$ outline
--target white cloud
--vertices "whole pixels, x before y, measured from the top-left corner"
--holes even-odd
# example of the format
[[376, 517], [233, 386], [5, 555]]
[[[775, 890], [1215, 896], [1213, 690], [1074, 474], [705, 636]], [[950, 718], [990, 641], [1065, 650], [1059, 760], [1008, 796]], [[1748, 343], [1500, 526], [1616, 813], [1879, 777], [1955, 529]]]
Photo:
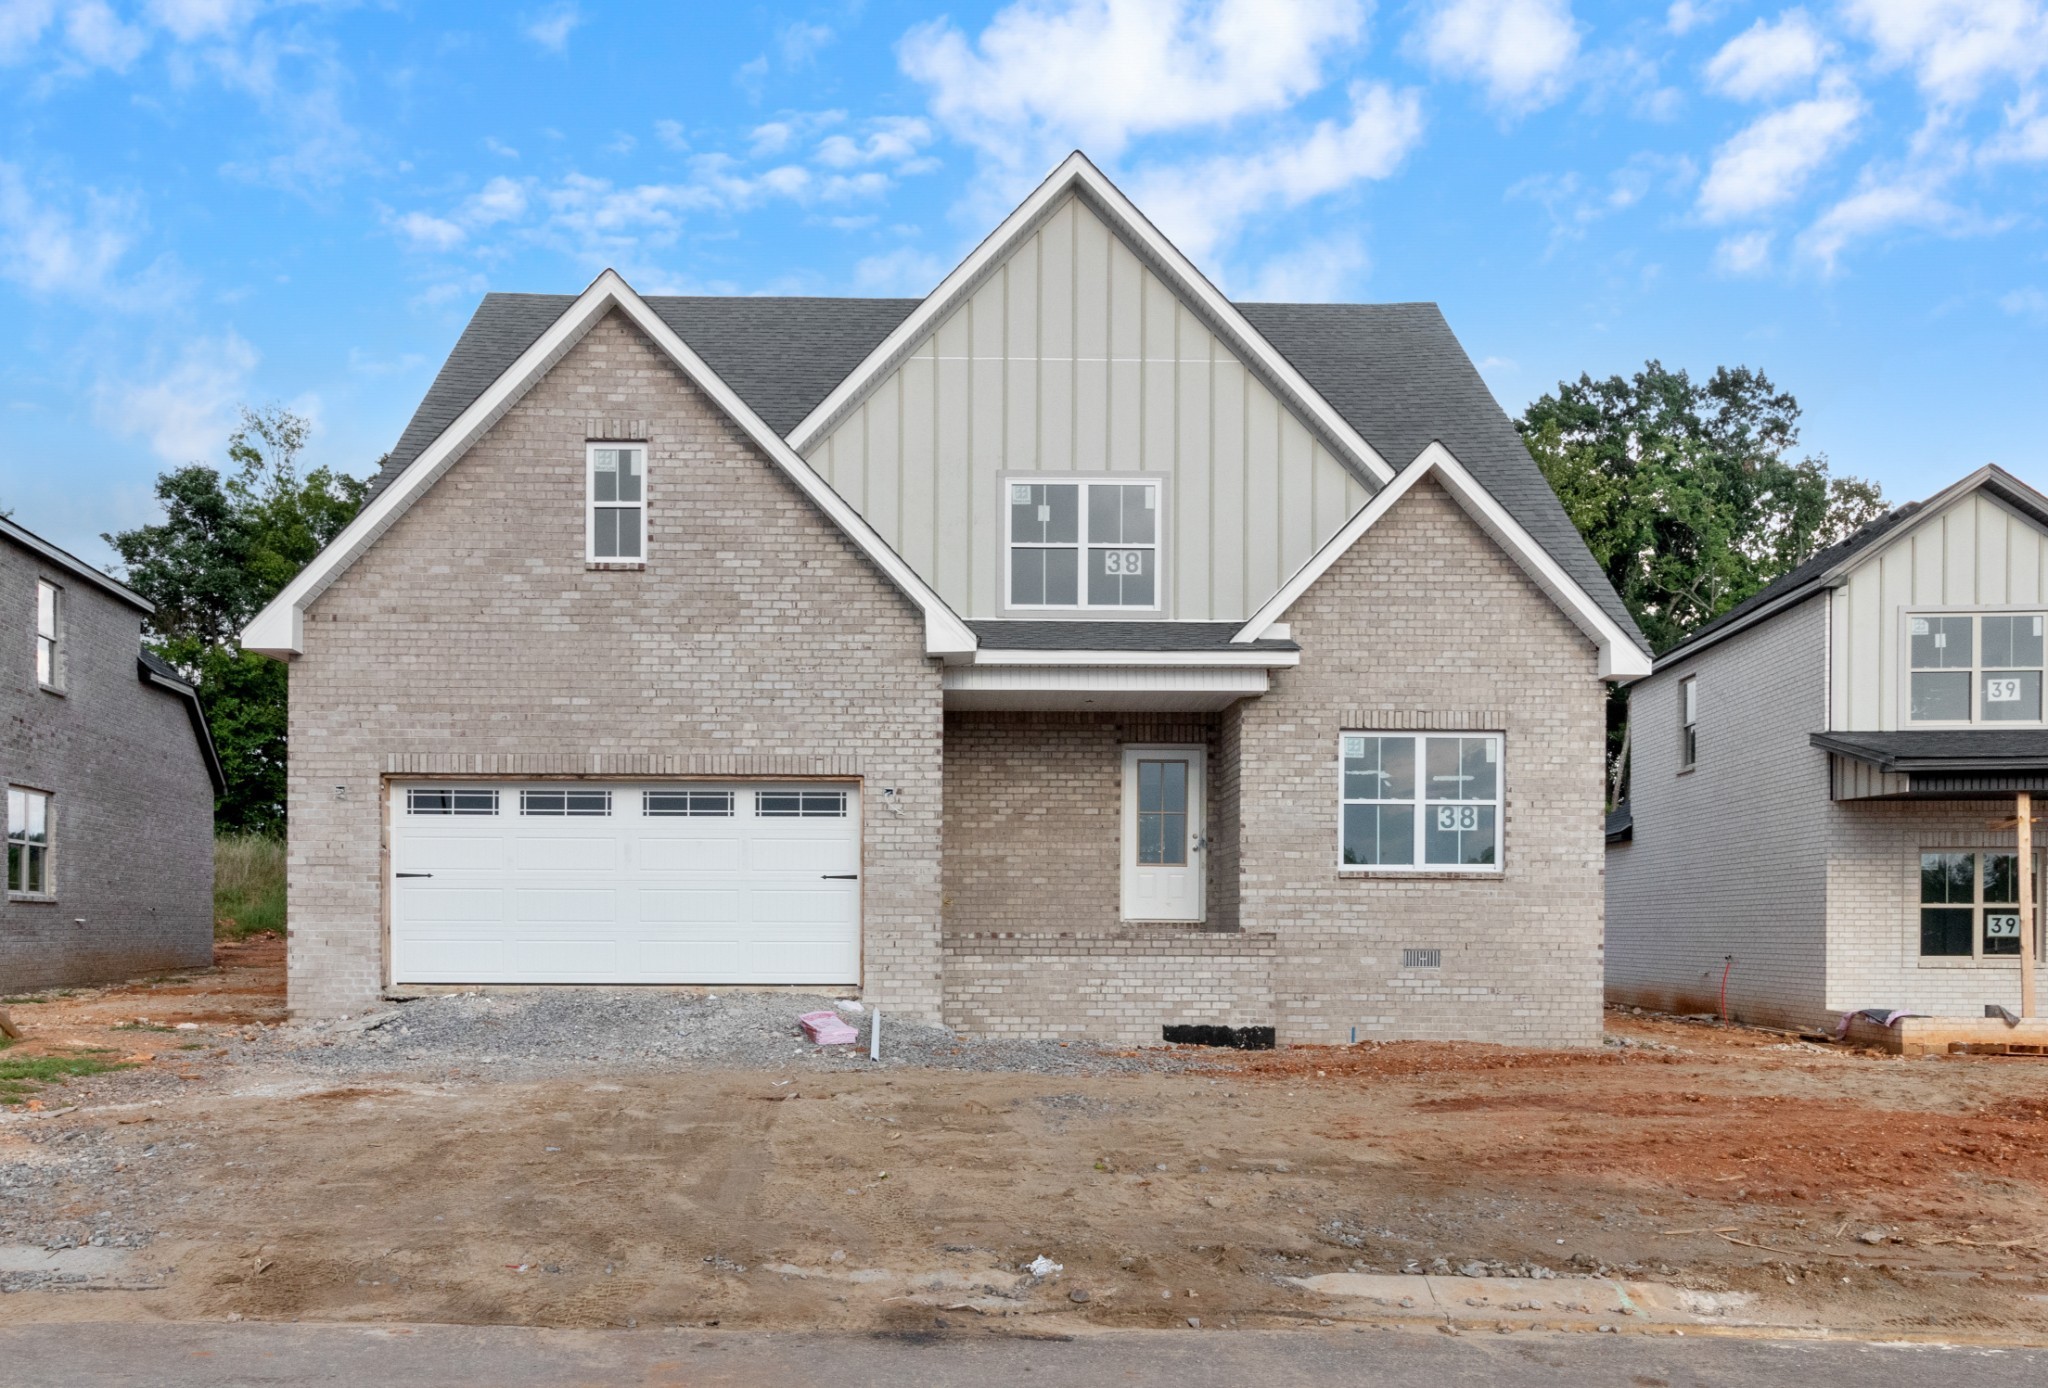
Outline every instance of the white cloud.
[[1724, 45], [1706, 65], [1707, 85], [1724, 95], [1745, 101], [1773, 97], [1814, 77], [1832, 47], [1803, 9], [1791, 9], [1772, 21], [1760, 20]]
[[142, 213], [130, 200], [87, 190], [69, 198], [48, 189], [33, 189], [17, 166], [0, 162], [0, 276], [38, 295], [69, 297], [123, 309], [157, 308], [181, 296], [185, 286], [166, 258], [130, 276], [122, 273], [124, 261], [144, 232]]
[[825, 25], [805, 22], [793, 22], [784, 26], [777, 34], [777, 45], [786, 64], [792, 67], [804, 65], [835, 38], [833, 29]]
[[86, 0], [71, 7], [65, 18], [65, 36], [73, 53], [90, 65], [124, 72], [148, 46], [148, 38], [141, 29], [124, 23], [103, 0]]
[[1798, 194], [1813, 174], [1849, 143], [1866, 109], [1860, 96], [1844, 83], [1834, 82], [1819, 96], [1764, 115], [1719, 147], [1699, 193], [1698, 210], [1708, 221], [1724, 221], [1749, 216], [1782, 204]]
[[829, 167], [844, 168], [870, 163], [907, 161], [915, 157], [920, 149], [931, 142], [933, 133], [927, 121], [913, 117], [881, 117], [872, 122], [864, 140], [860, 140], [844, 135], [831, 135], [818, 146], [817, 158]]
[[864, 294], [918, 296], [926, 294], [944, 278], [952, 267], [935, 255], [909, 247], [902, 247], [892, 251], [864, 258], [854, 268], [854, 287]]
[[213, 455], [234, 423], [236, 408], [247, 398], [249, 378], [260, 359], [254, 348], [231, 329], [219, 338], [198, 338], [184, 347], [176, 363], [152, 380], [138, 384], [102, 388], [97, 409], [105, 424], [123, 434], [147, 438], [154, 452], [166, 462], [185, 463]]
[[931, 110], [943, 126], [1007, 166], [1034, 170], [1077, 145], [1104, 159], [1114, 157], [1135, 137], [1158, 132], [1226, 125], [1248, 114], [1280, 110], [1324, 84], [1323, 62], [1362, 38], [1364, 12], [1357, 0], [1083, 0], [1041, 4], [1023, 0], [1000, 11], [973, 41], [943, 18], [911, 29], [897, 49], [904, 72], [930, 89]]
[[563, 4], [523, 21], [522, 28], [527, 37], [540, 46], [556, 53], [565, 52], [571, 32], [583, 23], [583, 16], [574, 4]]
[[460, 245], [466, 238], [465, 229], [452, 221], [416, 211], [393, 218], [392, 225], [418, 248], [445, 251]]
[[1768, 268], [1773, 237], [1771, 232], [1754, 231], [1730, 236], [1723, 239], [1715, 249], [1714, 266], [1722, 273], [1734, 276], [1746, 276], [1760, 273]]
[[1863, 187], [1830, 208], [1800, 237], [1799, 249], [1831, 272], [1837, 267], [1839, 257], [1851, 242], [1893, 230], [1910, 228], [1948, 231], [1968, 229], [1972, 221], [1942, 195], [1941, 187], [1947, 175], [1938, 169], [1902, 175], [1886, 182], [1867, 178]]
[[2029, 286], [2009, 292], [2000, 298], [1999, 305], [2009, 315], [2048, 318], [2048, 294], [2037, 287]]
[[485, 149], [489, 152], [502, 158], [515, 159], [520, 158], [520, 151], [506, 143], [493, 136], [486, 136], [483, 142]]
[[1694, 29], [1717, 18], [1727, 7], [1726, 0], [1673, 0], [1666, 13], [1665, 27], [1672, 34], [1682, 36]]
[[1371, 262], [1360, 235], [1341, 233], [1327, 237], [1312, 239], [1265, 261], [1253, 272], [1247, 285], [1237, 294], [1246, 300], [1269, 302], [1326, 302], [1345, 298], [1368, 269]]
[[1199, 263], [1247, 220], [1273, 208], [1289, 208], [1362, 182], [1391, 176], [1420, 139], [1423, 126], [1419, 97], [1412, 91], [1398, 93], [1383, 84], [1359, 82], [1350, 86], [1351, 116], [1346, 124], [1323, 120], [1297, 143], [1272, 145], [1254, 153], [1223, 156], [1144, 171], [1136, 176], [1134, 199], [1183, 251]]
[[40, 40], [56, 15], [55, 0], [0, 0], [0, 62], [12, 62], [26, 55]]
[[677, 151], [687, 151], [690, 146], [684, 126], [678, 121], [671, 119], [664, 119], [655, 121], [654, 126], [657, 138], [664, 147]]
[[1979, 95], [1987, 80], [1999, 76], [2026, 80], [2048, 68], [2048, 7], [2039, 0], [1844, 0], [1843, 11], [1850, 24], [1871, 41], [1881, 66], [1912, 69], [1921, 89], [1943, 101], [1962, 105]]
[[1565, 91], [1578, 57], [1580, 36], [1567, 0], [1450, 0], [1437, 6], [1411, 37], [1411, 46], [1435, 71], [1481, 83], [1497, 107], [1523, 113], [1551, 103]]
[[1979, 159], [1988, 164], [2019, 162], [2048, 162], [2048, 111], [2043, 111], [2039, 93], [2029, 92], [2005, 109], [2005, 130], [1987, 140], [1979, 152]]
[[235, 30], [258, 9], [257, 0], [150, 0], [146, 10], [152, 20], [183, 43]]

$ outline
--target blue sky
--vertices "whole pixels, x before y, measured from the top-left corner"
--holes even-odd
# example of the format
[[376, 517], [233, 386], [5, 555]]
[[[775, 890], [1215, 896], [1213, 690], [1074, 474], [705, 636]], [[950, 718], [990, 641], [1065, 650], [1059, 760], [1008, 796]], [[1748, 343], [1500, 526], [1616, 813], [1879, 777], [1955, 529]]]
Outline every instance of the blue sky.
[[632, 5], [563, 0], [523, 7], [190, 0], [0, 0], [0, 507], [92, 560], [110, 558], [96, 534], [149, 519], [153, 476], [168, 465], [217, 457], [239, 402], [283, 401], [316, 420], [313, 460], [363, 472], [389, 445], [485, 290], [575, 291], [610, 264], [644, 292], [922, 294], [1072, 147], [1083, 147], [1235, 298], [1437, 300], [1511, 412], [1567, 376], [1630, 371], [1650, 356], [1703, 373], [1722, 363], [1760, 366], [1806, 406], [1804, 444], [1904, 500], [1991, 460], [2048, 484], [2048, 0], [1681, 0], [1667, 5], [1558, 0], [1454, 0], [1419, 4], [1272, 0], [1033, 0], [1017, 4]]

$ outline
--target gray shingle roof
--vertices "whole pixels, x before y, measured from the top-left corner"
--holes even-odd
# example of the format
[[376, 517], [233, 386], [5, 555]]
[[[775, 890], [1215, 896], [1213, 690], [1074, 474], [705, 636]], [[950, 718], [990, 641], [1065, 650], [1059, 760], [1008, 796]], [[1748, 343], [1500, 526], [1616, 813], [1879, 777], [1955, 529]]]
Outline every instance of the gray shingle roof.
[[226, 787], [225, 776], [203, 707], [196, 691], [187, 678], [156, 653], [145, 647], [138, 651], [138, 676], [146, 684], [152, 685], [179, 699], [185, 707], [216, 795], [223, 793]]
[[[1440, 440], [1622, 628], [1640, 641], [1641, 634], [1435, 304], [1239, 304], [1246, 318], [1394, 468], [1406, 467], [1431, 441]], [[920, 301], [905, 299], [872, 299], [650, 296], [646, 302], [774, 429], [786, 436]], [[529, 347], [574, 300], [575, 296], [491, 293], [481, 302], [377, 479], [371, 494], [381, 490]]]
[[1624, 801], [1606, 814], [1604, 823], [1605, 841], [1610, 844], [1632, 840], [1633, 827], [1632, 808], [1630, 802]]
[[2013, 771], [2048, 770], [2048, 730], [1955, 730], [1811, 733], [1810, 745], [1874, 765], [1884, 771], [1958, 771], [1991, 773]]
[[1289, 640], [1264, 639], [1233, 646], [1230, 639], [1243, 623], [1229, 622], [1147, 621], [1043, 621], [1004, 619], [967, 622], [983, 649], [1022, 650], [1072, 650], [1154, 652], [1193, 651], [1299, 651], [1299, 644]]

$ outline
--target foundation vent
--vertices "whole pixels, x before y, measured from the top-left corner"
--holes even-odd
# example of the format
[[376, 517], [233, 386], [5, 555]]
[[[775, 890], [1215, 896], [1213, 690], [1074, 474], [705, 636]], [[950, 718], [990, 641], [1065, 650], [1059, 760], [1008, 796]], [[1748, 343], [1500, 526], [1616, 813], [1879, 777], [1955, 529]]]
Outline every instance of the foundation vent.
[[1402, 968], [1407, 969], [1440, 969], [1442, 961], [1440, 948], [1404, 948], [1402, 952]]

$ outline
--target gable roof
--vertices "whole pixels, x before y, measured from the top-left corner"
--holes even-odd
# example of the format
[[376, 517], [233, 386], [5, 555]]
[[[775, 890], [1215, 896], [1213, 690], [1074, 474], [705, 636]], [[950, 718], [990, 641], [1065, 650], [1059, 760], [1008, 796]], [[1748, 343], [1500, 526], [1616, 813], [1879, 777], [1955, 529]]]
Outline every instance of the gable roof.
[[1864, 526], [1845, 539], [1821, 551], [1720, 616], [1703, 625], [1656, 658], [1656, 668], [1663, 669], [1802, 602], [1830, 587], [1911, 523], [1931, 516], [1972, 491], [1985, 490], [2048, 530], [2048, 499], [1997, 466], [1989, 464], [1923, 501], [1907, 502]]
[[0, 535], [35, 554], [53, 566], [89, 583], [109, 595], [147, 615], [156, 612], [153, 604], [117, 580], [6, 517], [0, 515]]
[[244, 628], [244, 648], [283, 658], [303, 651], [303, 609], [363, 553], [476, 441], [600, 321], [615, 311], [625, 316], [739, 427], [761, 452], [811, 499], [924, 614], [926, 653], [945, 656], [974, 650], [974, 636], [923, 578], [913, 571], [849, 505], [615, 272], [607, 269], [413, 456], [395, 468], [345, 528]]

